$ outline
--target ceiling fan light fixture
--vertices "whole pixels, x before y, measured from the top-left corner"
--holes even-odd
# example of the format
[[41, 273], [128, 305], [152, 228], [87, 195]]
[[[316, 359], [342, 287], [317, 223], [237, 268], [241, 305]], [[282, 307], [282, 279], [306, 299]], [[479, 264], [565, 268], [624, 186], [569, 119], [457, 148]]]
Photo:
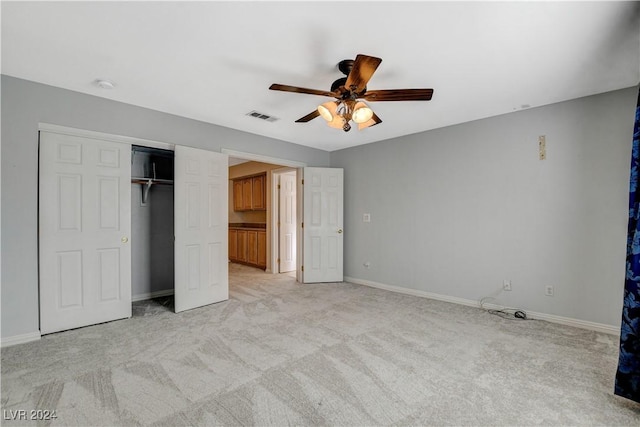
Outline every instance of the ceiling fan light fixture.
[[333, 128], [339, 129], [343, 129], [345, 125], [346, 121], [343, 117], [339, 115], [335, 115], [331, 121], [327, 122], [327, 125]]
[[321, 116], [324, 119], [328, 122], [332, 122], [336, 116], [337, 104], [333, 101], [329, 101], [317, 107], [318, 112]]
[[368, 107], [365, 103], [360, 101], [356, 103], [352, 115], [352, 120], [359, 125], [367, 122], [372, 119], [373, 115], [372, 109]]
[[372, 118], [367, 121], [362, 123], [359, 123], [358, 126], [358, 130], [362, 130], [369, 127], [374, 125], [378, 123]]

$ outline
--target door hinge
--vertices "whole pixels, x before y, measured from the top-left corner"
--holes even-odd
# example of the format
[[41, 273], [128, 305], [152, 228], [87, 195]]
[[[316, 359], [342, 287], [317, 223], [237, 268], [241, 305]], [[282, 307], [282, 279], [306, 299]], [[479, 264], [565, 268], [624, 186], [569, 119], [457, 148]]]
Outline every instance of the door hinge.
[[277, 263], [280, 263], [281, 262], [279, 257], [277, 260]]
[[304, 222], [301, 222], [301, 228], [304, 228]]
[[301, 266], [301, 271], [304, 272], [304, 266]]
[[302, 185], [304, 185], [304, 179], [302, 179]]
[[277, 186], [277, 189], [281, 189], [281, 185], [279, 183]]

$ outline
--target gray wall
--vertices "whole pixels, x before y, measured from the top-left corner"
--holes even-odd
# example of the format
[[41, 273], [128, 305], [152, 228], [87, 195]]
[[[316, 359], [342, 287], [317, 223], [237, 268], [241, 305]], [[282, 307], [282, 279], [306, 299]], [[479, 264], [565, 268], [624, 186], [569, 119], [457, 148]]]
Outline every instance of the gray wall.
[[5, 338], [37, 332], [39, 328], [38, 317], [37, 212], [38, 122], [42, 122], [101, 132], [141, 138], [217, 151], [226, 148], [274, 157], [304, 162], [311, 166], [328, 166], [330, 155], [326, 152], [151, 110], [2, 75], [2, 154], [1, 214], [2, 230], [1, 338]]
[[150, 240], [150, 290], [132, 288], [133, 296], [165, 290], [174, 290], [174, 186], [156, 186], [151, 189], [147, 206], [151, 205]]
[[132, 198], [131, 213], [132, 229], [131, 233], [132, 257], [132, 298], [143, 297], [153, 292], [174, 290], [174, 223], [173, 208], [174, 198], [172, 186], [162, 185], [154, 185], [149, 192], [148, 199], [144, 207], [141, 203], [141, 185], [132, 183]]
[[[630, 157], [635, 105], [638, 89], [636, 87], [449, 127], [331, 153], [331, 166], [345, 168], [345, 276], [471, 300], [496, 294], [497, 302], [534, 311], [600, 323], [619, 327], [624, 279]], [[546, 135], [547, 160], [538, 160], [538, 135]], [[500, 292], [504, 278], [512, 281], [512, 292]], [[555, 297], [544, 296], [545, 285], [555, 286]], [[371, 213], [371, 223], [362, 223], [362, 213]], [[362, 265], [370, 261], [369, 270]]]

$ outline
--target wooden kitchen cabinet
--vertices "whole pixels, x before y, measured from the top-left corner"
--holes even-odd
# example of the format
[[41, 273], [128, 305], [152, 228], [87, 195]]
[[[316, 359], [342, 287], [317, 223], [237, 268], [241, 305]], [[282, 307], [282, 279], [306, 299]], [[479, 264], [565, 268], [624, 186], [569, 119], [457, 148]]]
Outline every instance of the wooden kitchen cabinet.
[[233, 184], [233, 201], [234, 211], [239, 211], [244, 210], [243, 197], [243, 181], [241, 180], [235, 181], [234, 179]]
[[247, 262], [247, 230], [237, 230], [237, 261], [243, 262]]
[[266, 248], [267, 250], [266, 231], [261, 229], [229, 228], [229, 258], [231, 261], [265, 269], [267, 265]]
[[238, 230], [234, 229], [229, 229], [229, 259], [233, 261], [237, 260], [238, 258], [237, 234]]
[[259, 231], [257, 234], [257, 262], [258, 266], [266, 269], [267, 263], [266, 248], [267, 250], [266, 235], [266, 231]]
[[266, 175], [259, 175], [251, 178], [252, 182], [252, 201], [251, 210], [262, 210], [266, 209], [266, 199], [265, 195], [266, 191]]
[[247, 178], [242, 181], [242, 190], [243, 206], [243, 210], [252, 210], [252, 178]]
[[257, 246], [257, 237], [258, 231], [247, 231], [247, 262], [251, 264], [258, 265]]
[[266, 210], [266, 173], [263, 174], [252, 176], [233, 179], [233, 191], [234, 211]]

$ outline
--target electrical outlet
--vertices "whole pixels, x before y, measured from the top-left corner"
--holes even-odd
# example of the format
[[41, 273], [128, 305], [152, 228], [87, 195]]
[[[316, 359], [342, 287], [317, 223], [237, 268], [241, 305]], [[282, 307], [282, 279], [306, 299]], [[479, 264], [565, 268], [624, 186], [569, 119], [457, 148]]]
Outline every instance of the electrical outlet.
[[509, 280], [504, 280], [503, 283], [503, 290], [507, 291], [511, 291], [512, 290], [511, 281]]
[[371, 221], [371, 217], [369, 213], [364, 213], [363, 216], [363, 222], [369, 222]]
[[554, 294], [554, 287], [549, 285], [545, 286], [545, 295], [548, 296], [553, 296]]

